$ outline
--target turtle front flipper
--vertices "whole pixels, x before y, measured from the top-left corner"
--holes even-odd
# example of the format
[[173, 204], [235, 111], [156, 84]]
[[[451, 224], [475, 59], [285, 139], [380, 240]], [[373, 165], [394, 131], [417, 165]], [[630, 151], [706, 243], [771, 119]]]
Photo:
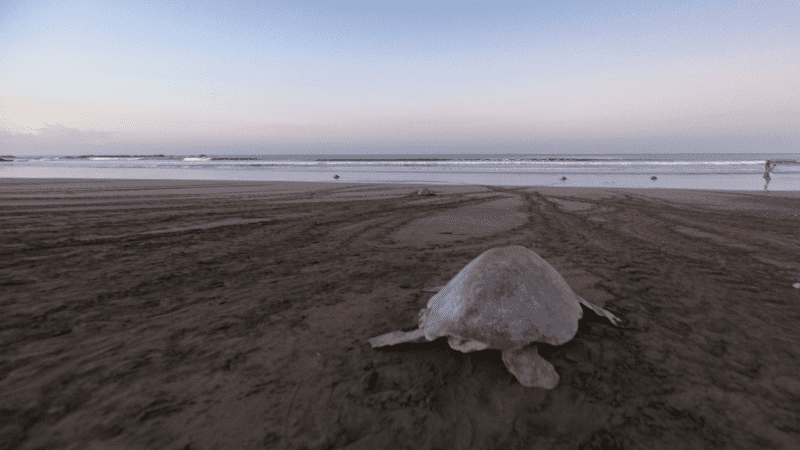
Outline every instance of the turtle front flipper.
[[403, 343], [420, 343], [426, 341], [423, 330], [419, 329], [419, 328], [409, 332], [397, 331], [388, 333], [368, 339], [372, 348], [396, 345]]
[[530, 345], [521, 349], [505, 351], [502, 352], [502, 359], [505, 365], [512, 374], [516, 377], [520, 384], [526, 387], [537, 387], [547, 389], [553, 389], [558, 385], [560, 378], [553, 365], [540, 356], [536, 345]]
[[581, 297], [576, 295], [577, 298], [580, 304], [591, 310], [599, 316], [607, 318], [612, 324], [618, 327], [623, 328], [622, 320], [610, 312], [593, 304], [590, 303]]

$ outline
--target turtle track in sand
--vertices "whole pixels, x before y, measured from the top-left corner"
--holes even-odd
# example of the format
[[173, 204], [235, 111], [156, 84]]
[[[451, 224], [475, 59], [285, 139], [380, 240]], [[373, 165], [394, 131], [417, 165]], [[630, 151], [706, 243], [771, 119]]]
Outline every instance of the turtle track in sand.
[[[611, 300], [603, 306], [633, 321], [633, 328], [623, 331], [595, 321], [582, 321], [576, 338], [561, 347], [540, 346], [540, 353], [555, 365], [562, 376], [561, 386], [551, 394], [520, 392], [509, 387], [515, 381], [504, 368], [498, 352], [486, 351], [463, 355], [441, 342], [419, 344], [375, 357], [362, 353], [362, 358], [374, 361], [365, 365], [360, 388], [321, 387], [318, 393], [342, 411], [334, 422], [309, 405], [292, 424], [321, 442], [337, 442], [345, 436], [367, 445], [384, 445], [422, 439], [422, 447], [444, 445], [455, 448], [486, 445], [515, 447], [532, 443], [597, 446], [677, 446], [699, 448], [772, 442], [780, 449], [798, 436], [792, 424], [797, 412], [789, 399], [774, 395], [794, 388], [784, 373], [775, 377], [775, 388], [764, 390], [752, 374], [763, 342], [755, 334], [737, 340], [737, 346], [749, 339], [749, 345], [732, 349], [729, 332], [736, 331], [735, 320], [726, 310], [731, 305], [713, 288], [726, 287], [729, 296], [749, 287], [751, 296], [758, 288], [748, 284], [760, 279], [760, 298], [769, 297], [773, 286], [761, 279], [709, 266], [717, 243], [701, 241], [706, 248], [697, 247], [697, 239], [671, 230], [682, 222], [667, 219], [662, 225], [647, 219], [647, 202], [619, 192], [614, 199], [561, 198], [596, 205], [586, 211], [564, 212], [543, 195], [521, 189], [488, 188], [496, 192], [526, 198], [530, 222], [514, 230], [483, 238], [469, 238], [460, 243], [442, 243], [420, 250], [418, 261], [430, 268], [436, 262], [436, 276], [425, 285], [443, 284], [474, 256], [476, 248], [516, 244], [529, 246], [547, 258], [561, 259], [561, 265], [581, 267], [602, 280], [590, 288], [604, 291]], [[397, 327], [414, 328], [414, 314], [430, 296], [416, 294], [416, 301], [388, 306], [385, 314], [400, 317], [393, 323], [377, 323], [367, 336]], [[672, 245], [698, 248], [684, 258], [661, 243], [661, 235], [672, 240]], [[784, 338], [776, 338], [772, 361], [781, 364], [773, 357], [798, 347]], [[664, 212], [696, 218], [697, 211], [688, 211], [677, 205], [665, 205]], [[392, 417], [391, 437], [380, 431], [382, 418]], [[742, 300], [737, 314], [748, 314], [748, 300]], [[581, 429], [563, 425], [561, 419], [581, 423]], [[726, 258], [739, 258], [742, 252], [733, 248]], [[787, 361], [780, 370], [797, 366], [796, 359]], [[706, 212], [713, 222], [718, 222], [717, 212]], [[777, 410], [769, 409], [772, 402], [784, 405]], [[762, 401], [760, 392], [767, 392], [772, 397]], [[754, 418], [748, 412], [751, 408], [760, 414]], [[762, 221], [754, 217], [755, 227]]]
[[[640, 374], [628, 381], [630, 389], [616, 393], [637, 433], [664, 428], [664, 424], [679, 422], [686, 432], [698, 436], [710, 444], [772, 442], [781, 447], [793, 442], [786, 432], [796, 435], [800, 430], [790, 424], [799, 414], [785, 393], [797, 393], [798, 387], [787, 380], [800, 365], [799, 342], [792, 331], [800, 317], [783, 287], [790, 273], [758, 260], [758, 253], [674, 231], [676, 227], [695, 222], [715, 224], [714, 232], [785, 258], [798, 247], [787, 246], [785, 224], [758, 215], [725, 211], [699, 211], [666, 201], [657, 221], [648, 220], [646, 201], [619, 192], [613, 201], [591, 200], [599, 211], [563, 212], [541, 193], [522, 193], [542, 214], [530, 219], [538, 233], [535, 244], [546, 258], [550, 242], [554, 252], [563, 253], [563, 244], [572, 250], [566, 256], [604, 280], [597, 284], [615, 299], [608, 304], [625, 317], [638, 322], [633, 333], [624, 332], [630, 350], [624, 349], [617, 337], [611, 345], [622, 358], [617, 363]], [[783, 236], [779, 244], [764, 245], [761, 231]], [[752, 260], [747, 270], [725, 262], [744, 258]], [[672, 247], [691, 248], [690, 254], [671, 252]], [[736, 430], [727, 429], [730, 420], [740, 424]], [[625, 248], [625, 252], [608, 252], [607, 248]], [[560, 198], [585, 202], [586, 198]], [[597, 217], [608, 221], [589, 223]], [[714, 412], [728, 409], [728, 415]]]

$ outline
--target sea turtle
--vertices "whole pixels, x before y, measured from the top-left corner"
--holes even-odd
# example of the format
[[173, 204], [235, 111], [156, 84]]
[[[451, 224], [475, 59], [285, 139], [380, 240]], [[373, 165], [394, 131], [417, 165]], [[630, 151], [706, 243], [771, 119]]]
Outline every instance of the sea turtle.
[[621, 326], [621, 320], [609, 312], [586, 301], [575, 294], [558, 271], [532, 250], [518, 245], [487, 250], [468, 264], [445, 287], [425, 289], [438, 292], [419, 313], [418, 329], [408, 332], [398, 331], [378, 336], [368, 340], [373, 348], [404, 343], [415, 343], [434, 340], [447, 335], [450, 348], [466, 353], [490, 348], [501, 350], [504, 364], [523, 386], [551, 389], [557, 386], [559, 377], [553, 366], [539, 355], [535, 341], [559, 346], [572, 339], [577, 332], [579, 319], [583, 317], [581, 305], [608, 319], [614, 325]]
[[435, 196], [436, 194], [434, 193], [426, 187], [425, 187], [418, 191], [416, 195], [421, 196]]
[[339, 179], [341, 177], [337, 174], [335, 174], [333, 178], [335, 179]]

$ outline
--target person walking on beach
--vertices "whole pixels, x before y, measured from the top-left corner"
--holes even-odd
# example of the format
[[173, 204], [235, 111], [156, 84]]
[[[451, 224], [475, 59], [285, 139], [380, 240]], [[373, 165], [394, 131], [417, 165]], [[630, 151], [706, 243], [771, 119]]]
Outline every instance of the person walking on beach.
[[767, 191], [767, 189], [768, 185], [771, 180], [771, 178], [770, 174], [773, 170], [777, 163], [772, 162], [768, 159], [765, 164], [765, 171], [763, 177], [765, 179], [765, 183], [764, 190]]

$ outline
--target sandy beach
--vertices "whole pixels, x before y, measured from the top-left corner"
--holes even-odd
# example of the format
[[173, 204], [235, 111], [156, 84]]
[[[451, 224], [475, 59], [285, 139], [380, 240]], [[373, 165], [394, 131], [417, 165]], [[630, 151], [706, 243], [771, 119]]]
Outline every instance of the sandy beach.
[[[5, 449], [472, 449], [618, 449], [800, 449], [800, 290], [791, 286], [800, 281], [800, 193], [460, 186], [431, 186], [434, 197], [412, 195], [423, 186], [328, 183], [0, 179], [0, 448]], [[540, 346], [540, 353], [555, 366], [562, 380], [554, 390], [523, 388], [504, 366], [496, 349], [464, 354], [449, 348], [445, 340], [373, 350], [366, 340], [387, 331], [415, 329], [418, 312], [433, 294], [421, 289], [444, 284], [483, 250], [517, 244], [534, 250], [559, 270], [576, 293], [628, 321], [624, 330], [587, 315], [574, 339], [562, 346]]]

